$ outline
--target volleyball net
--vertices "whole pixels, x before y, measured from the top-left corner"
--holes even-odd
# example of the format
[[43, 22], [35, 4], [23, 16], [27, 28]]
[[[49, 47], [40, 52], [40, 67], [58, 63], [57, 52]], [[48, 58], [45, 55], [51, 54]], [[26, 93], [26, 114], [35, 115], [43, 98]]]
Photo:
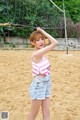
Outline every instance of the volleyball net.
[[[6, 17], [8, 22], [6, 23], [0, 23], [0, 26], [3, 27], [3, 31], [7, 37], [8, 34], [8, 36], [13, 35], [20, 35], [20, 36], [24, 34], [26, 35], [24, 36], [29, 36], [31, 32], [35, 29], [36, 29], [37, 26], [39, 26], [44, 29], [49, 33], [56, 38], [65, 38], [65, 28], [64, 17], [64, 13], [62, 9], [63, 7], [63, 3], [60, 7], [62, 8], [59, 8], [56, 4], [52, 4], [55, 3], [51, 0], [48, 0], [48, 6], [45, 1], [44, 0], [43, 3], [42, 3], [38, 3], [42, 5], [41, 6], [39, 5], [40, 7], [38, 8], [36, 4], [32, 2], [31, 5], [32, 7], [32, 15], [33, 16], [29, 15], [29, 11], [30, 13], [31, 11], [27, 8], [31, 6], [28, 6], [28, 0], [25, 4], [21, 1], [16, 1], [14, 2], [14, 6], [9, 9], [6, 10], [8, 11], [3, 11], [3, 15], [4, 13]], [[4, 5], [7, 5], [7, 9], [8, 8], [12, 5], [12, 1], [7, 0], [6, 4]], [[45, 9], [43, 4], [44, 3], [45, 4]], [[63, 42], [65, 42], [64, 44], [66, 45], [66, 41]], [[20, 7], [22, 7], [21, 11], [20, 8]], [[50, 8], [48, 7], [49, 4]]]

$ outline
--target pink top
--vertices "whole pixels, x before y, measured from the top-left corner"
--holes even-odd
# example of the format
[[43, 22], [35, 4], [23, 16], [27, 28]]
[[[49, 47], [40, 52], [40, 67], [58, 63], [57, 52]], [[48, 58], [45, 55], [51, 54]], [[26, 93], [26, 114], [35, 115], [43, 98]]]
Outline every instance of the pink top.
[[43, 74], [46, 75], [50, 73], [50, 64], [47, 58], [45, 57], [43, 57], [43, 58], [40, 62], [36, 63], [32, 61], [32, 75], [35, 76], [39, 74]]

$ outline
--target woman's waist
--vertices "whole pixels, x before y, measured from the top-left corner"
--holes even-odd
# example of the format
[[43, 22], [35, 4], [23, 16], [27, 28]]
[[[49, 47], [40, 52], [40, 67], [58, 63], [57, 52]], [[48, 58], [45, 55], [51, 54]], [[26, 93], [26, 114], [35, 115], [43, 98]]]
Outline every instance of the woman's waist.
[[43, 78], [47, 75], [43, 74], [37, 74], [33, 76], [33, 78], [38, 77], [42, 77]]
[[39, 74], [35, 76], [32, 78], [38, 82], [46, 82], [50, 80], [50, 74], [45, 74], [47, 75], [43, 74]]

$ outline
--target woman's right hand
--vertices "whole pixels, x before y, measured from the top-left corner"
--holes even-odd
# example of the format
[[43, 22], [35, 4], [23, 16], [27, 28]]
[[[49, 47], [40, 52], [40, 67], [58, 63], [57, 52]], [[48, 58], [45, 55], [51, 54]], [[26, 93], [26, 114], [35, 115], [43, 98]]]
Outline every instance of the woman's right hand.
[[39, 27], [35, 28], [38, 29], [36, 30], [41, 32], [43, 29], [42, 29]]

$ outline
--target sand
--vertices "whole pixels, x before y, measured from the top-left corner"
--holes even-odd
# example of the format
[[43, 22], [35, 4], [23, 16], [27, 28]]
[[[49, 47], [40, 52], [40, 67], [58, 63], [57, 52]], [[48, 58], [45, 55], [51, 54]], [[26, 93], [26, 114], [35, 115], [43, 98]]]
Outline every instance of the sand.
[[[9, 113], [9, 120], [27, 120], [27, 117], [29, 112], [30, 106], [29, 87], [32, 79], [31, 70], [31, 57], [32, 51], [28, 50], [0, 50], [0, 112], [3, 111], [8, 111]], [[69, 52], [68, 56], [65, 51], [52, 51], [48, 53], [47, 56], [49, 58], [51, 65], [51, 74], [52, 86], [51, 105], [50, 112], [51, 110], [51, 120], [80, 120], [80, 51], [69, 51]], [[36, 120], [42, 120], [41, 109]]]

